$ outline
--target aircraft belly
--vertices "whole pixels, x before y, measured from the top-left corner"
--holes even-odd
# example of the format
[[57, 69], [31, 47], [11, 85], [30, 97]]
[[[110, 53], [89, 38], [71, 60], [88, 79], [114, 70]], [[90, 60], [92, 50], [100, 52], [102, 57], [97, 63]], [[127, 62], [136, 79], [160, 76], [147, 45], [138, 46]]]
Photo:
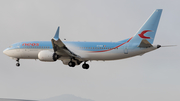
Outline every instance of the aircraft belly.
[[122, 50], [110, 52], [93, 53], [86, 53], [86, 55], [79, 55], [85, 60], [115, 60], [122, 59], [134, 56], [140, 55], [153, 50], [157, 48], [153, 48], [153, 47], [151, 48], [139, 48], [129, 49], [128, 53], [124, 53], [124, 51]]
[[42, 50], [40, 49], [21, 49], [17, 52], [15, 53], [17, 54], [16, 58], [25, 59], [38, 59], [38, 53]]
[[118, 53], [89, 53], [89, 55], [88, 53], [86, 57], [82, 57], [88, 60], [113, 60], [121, 58], [124, 54], [120, 53], [116, 54]]
[[38, 49], [21, 49], [20, 53], [21, 55], [20, 59], [21, 58], [26, 59], [38, 59], [38, 54], [40, 50]]

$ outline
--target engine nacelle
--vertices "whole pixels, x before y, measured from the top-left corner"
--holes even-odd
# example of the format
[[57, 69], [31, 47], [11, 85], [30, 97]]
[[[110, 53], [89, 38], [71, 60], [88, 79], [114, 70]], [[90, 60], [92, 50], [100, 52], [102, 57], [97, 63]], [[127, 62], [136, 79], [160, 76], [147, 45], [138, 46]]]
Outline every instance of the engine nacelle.
[[57, 60], [59, 57], [57, 54], [51, 51], [47, 50], [42, 50], [44, 51], [40, 51], [38, 54], [38, 59], [41, 61], [53, 62]]

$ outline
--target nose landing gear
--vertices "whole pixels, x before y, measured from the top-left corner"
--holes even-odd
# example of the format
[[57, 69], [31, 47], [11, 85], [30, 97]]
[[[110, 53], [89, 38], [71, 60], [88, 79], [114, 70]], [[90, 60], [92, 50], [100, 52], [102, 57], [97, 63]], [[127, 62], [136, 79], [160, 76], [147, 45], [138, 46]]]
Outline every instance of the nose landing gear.
[[20, 66], [19, 59], [18, 57], [16, 60], [17, 61], [16, 66], [19, 67]]

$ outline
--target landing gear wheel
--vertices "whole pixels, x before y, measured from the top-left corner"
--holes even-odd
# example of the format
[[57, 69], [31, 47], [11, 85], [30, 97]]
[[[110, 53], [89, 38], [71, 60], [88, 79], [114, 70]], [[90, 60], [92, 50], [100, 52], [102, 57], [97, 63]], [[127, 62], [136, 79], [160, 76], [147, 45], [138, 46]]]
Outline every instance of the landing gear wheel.
[[20, 63], [16, 63], [16, 66], [19, 67], [20, 65]]
[[85, 63], [82, 65], [83, 70], [84, 69], [89, 69], [89, 65]]
[[75, 62], [71, 61], [67, 64], [71, 67], [75, 67]]
[[19, 67], [20, 65], [19, 60], [21, 59], [17, 58], [16, 61], [17, 61], [16, 66]]

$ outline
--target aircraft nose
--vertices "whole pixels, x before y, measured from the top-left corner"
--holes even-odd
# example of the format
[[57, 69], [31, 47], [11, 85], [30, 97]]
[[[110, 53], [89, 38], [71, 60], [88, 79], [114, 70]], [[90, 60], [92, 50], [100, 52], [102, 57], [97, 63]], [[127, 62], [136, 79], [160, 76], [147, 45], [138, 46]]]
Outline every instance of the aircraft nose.
[[7, 55], [9, 55], [7, 53], [8, 49], [6, 49], [2, 52]]

